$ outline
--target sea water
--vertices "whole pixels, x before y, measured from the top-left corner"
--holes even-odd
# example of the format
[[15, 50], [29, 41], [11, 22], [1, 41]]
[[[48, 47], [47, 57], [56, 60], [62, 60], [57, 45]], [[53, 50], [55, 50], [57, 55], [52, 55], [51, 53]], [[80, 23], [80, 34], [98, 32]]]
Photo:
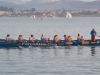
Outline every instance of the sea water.
[[[100, 47], [85, 47], [87, 46], [82, 47], [82, 46], [75, 47], [71, 46], [73, 47], [41, 47], [23, 48], [22, 49], [16, 48], [0, 48], [0, 75], [74, 75], [100, 75]], [[45, 18], [42, 20], [38, 19], [34, 20], [29, 18], [9, 18], [3, 17], [1, 18], [0, 19], [0, 39], [5, 39], [7, 34], [10, 34], [10, 37], [16, 40], [20, 34], [22, 34], [24, 38], [28, 40], [31, 34], [33, 34], [35, 38], [36, 39], [40, 39], [42, 33], [43, 35], [44, 33], [44, 37], [49, 37], [47, 38], [53, 39], [54, 34], [55, 35], [58, 35], [59, 39], [63, 39], [63, 36], [64, 34], [69, 35], [73, 38], [71, 39], [76, 39], [79, 32], [84, 38], [85, 39], [91, 39], [90, 32], [94, 27], [98, 35], [100, 35], [100, 18], [98, 17], [75, 17], [71, 19], [59, 18]], [[95, 37], [98, 39], [99, 39], [99, 37]]]

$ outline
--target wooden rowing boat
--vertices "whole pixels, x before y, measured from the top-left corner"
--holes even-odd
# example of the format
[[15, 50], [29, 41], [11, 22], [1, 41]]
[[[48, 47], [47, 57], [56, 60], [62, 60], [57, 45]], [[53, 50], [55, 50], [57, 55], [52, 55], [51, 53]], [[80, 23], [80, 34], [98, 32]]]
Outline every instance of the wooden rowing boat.
[[84, 40], [88, 42], [88, 44], [84, 44], [76, 42], [76, 40], [73, 41], [75, 42], [69, 43], [65, 43], [64, 40], [61, 40], [57, 43], [53, 43], [53, 40], [50, 40], [50, 41], [46, 43], [42, 43], [41, 40], [35, 40], [34, 43], [29, 43], [28, 40], [26, 40], [23, 42], [17, 42], [17, 40], [13, 40], [10, 42], [6, 42], [5, 39], [0, 39], [0, 47], [17, 47], [21, 46], [26, 47], [31, 46], [35, 47], [39, 47], [52, 46], [56, 45], [59, 46], [100, 46], [100, 39], [98, 39], [94, 42], [91, 42], [91, 40]]

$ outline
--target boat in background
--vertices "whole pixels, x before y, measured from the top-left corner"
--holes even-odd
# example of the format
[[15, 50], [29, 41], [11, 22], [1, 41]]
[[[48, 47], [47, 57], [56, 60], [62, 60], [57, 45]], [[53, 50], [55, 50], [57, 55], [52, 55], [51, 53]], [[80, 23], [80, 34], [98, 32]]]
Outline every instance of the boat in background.
[[40, 20], [43, 20], [43, 17], [41, 15]]
[[56, 16], [51, 16], [54, 18], [56, 18]]
[[32, 16], [30, 16], [30, 18], [35, 20], [36, 18], [36, 16], [34, 15]]
[[36, 19], [36, 17], [37, 16], [33, 15], [33, 19]]
[[66, 14], [66, 18], [69, 19], [73, 18], [72, 17], [71, 13], [67, 12]]

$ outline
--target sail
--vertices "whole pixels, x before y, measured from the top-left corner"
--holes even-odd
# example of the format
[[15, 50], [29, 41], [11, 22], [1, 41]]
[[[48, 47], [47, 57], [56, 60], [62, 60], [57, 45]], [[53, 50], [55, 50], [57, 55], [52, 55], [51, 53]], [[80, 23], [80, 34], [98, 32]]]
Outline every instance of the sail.
[[66, 15], [66, 18], [68, 18], [68, 12]]
[[30, 16], [30, 18], [35, 20], [36, 18], [36, 16], [34, 15], [32, 16]]
[[66, 18], [71, 19], [72, 17], [71, 13], [67, 12], [66, 17]]
[[36, 19], [35, 15], [33, 15], [33, 18]]

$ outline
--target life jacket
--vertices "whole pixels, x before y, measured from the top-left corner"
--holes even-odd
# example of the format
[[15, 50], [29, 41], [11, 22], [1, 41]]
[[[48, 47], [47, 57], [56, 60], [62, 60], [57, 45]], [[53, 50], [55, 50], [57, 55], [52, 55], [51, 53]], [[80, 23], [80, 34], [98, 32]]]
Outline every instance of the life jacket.
[[43, 43], [46, 43], [46, 40], [45, 39], [41, 39], [42, 44]]
[[77, 38], [77, 42], [81, 42], [81, 40], [78, 36]]
[[18, 38], [18, 42], [22, 42], [23, 41]]
[[96, 31], [93, 31], [92, 29], [91, 34], [93, 36], [97, 35], [96, 34]]
[[69, 39], [65, 38], [65, 42], [68, 42], [68, 40]]

